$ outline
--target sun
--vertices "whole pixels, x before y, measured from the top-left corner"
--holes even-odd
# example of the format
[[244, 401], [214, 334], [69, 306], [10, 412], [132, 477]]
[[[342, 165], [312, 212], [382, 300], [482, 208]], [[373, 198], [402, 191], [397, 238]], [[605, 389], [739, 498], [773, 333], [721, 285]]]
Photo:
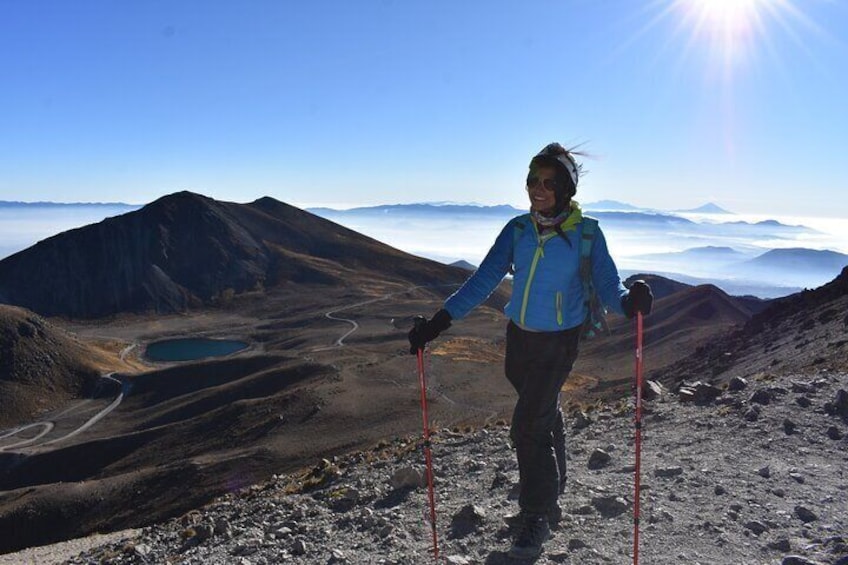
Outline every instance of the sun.
[[765, 0], [679, 0], [677, 3], [700, 23], [714, 31], [721, 33], [736, 33], [745, 32], [759, 17], [759, 11], [765, 4]]
[[729, 80], [761, 64], [768, 58], [770, 63], [780, 66], [779, 55], [792, 43], [802, 51], [806, 51], [806, 41], [813, 35], [835, 41], [807, 15], [799, 0], [647, 0], [643, 12], [649, 16], [645, 24], [627, 43], [661, 30], [662, 51], [675, 51], [686, 66], [704, 68], [711, 77], [715, 71], [725, 80]]
[[707, 46], [713, 59], [721, 62], [724, 67], [733, 66], [750, 57], [758, 41], [765, 35], [764, 12], [778, 8], [789, 0], [674, 0], [673, 10], [680, 13], [680, 25], [690, 33], [692, 41]]

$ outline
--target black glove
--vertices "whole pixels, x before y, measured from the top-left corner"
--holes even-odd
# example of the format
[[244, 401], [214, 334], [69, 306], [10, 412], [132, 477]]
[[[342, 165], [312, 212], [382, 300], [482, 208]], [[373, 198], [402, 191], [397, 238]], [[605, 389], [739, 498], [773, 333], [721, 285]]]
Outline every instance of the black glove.
[[642, 280], [636, 280], [631, 285], [627, 295], [622, 298], [622, 307], [626, 316], [632, 319], [636, 314], [636, 312], [640, 312], [644, 315], [650, 314], [652, 308], [653, 296], [649, 285]]
[[409, 332], [408, 337], [410, 344], [410, 354], [417, 354], [418, 350], [424, 348], [426, 344], [436, 338], [443, 331], [450, 327], [452, 318], [446, 309], [440, 309], [429, 321], [425, 318], [420, 316], [415, 319], [415, 325]]

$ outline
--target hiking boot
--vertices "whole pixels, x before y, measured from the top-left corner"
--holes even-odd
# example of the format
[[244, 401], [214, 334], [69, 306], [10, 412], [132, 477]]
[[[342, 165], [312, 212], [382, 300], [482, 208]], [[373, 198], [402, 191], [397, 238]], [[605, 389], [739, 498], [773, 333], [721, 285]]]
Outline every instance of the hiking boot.
[[[511, 529], [519, 527], [524, 523], [527, 513], [522, 510], [514, 514], [511, 514], [504, 517], [504, 521]], [[554, 526], [560, 523], [562, 519], [562, 509], [556, 502], [548, 511], [546, 515], [549, 525]]]
[[552, 526], [558, 525], [562, 520], [563, 514], [562, 510], [559, 504], [555, 503], [548, 511], [546, 515], [549, 525]]
[[517, 559], [536, 559], [541, 553], [543, 548], [543, 544], [550, 536], [550, 530], [547, 519], [545, 515], [539, 515], [525, 514], [526, 518], [520, 528], [513, 544], [509, 551], [509, 557]]

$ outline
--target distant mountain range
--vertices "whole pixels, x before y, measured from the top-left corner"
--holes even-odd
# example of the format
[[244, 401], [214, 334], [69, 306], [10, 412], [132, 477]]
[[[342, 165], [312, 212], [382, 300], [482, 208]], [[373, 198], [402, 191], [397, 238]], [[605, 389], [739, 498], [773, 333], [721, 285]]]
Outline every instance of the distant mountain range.
[[699, 247], [691, 248], [678, 252], [647, 254], [638, 257], [645, 259], [662, 260], [670, 258], [690, 260], [704, 260], [702, 259], [729, 261], [745, 259], [746, 255], [741, 252], [730, 247], [714, 246]]
[[[322, 217], [339, 221], [352, 218], [371, 219], [382, 217], [411, 217], [409, 218], [464, 216], [508, 218], [525, 213], [528, 210], [508, 205], [489, 206], [468, 204], [438, 204], [416, 203], [359, 207], [347, 209], [337, 209], [325, 207], [306, 208], [308, 211]], [[611, 222], [627, 223], [629, 225], [686, 225], [706, 229], [731, 228], [735, 229], [754, 228], [766, 228], [774, 230], [785, 230], [814, 232], [810, 228], [784, 224], [775, 220], [769, 220], [753, 223], [740, 220], [713, 224], [701, 224], [668, 211], [662, 211], [638, 207], [617, 201], [604, 200], [583, 205], [584, 212], [596, 218]], [[713, 204], [707, 204], [699, 208], [679, 212], [723, 214], [732, 214]]]
[[[436, 203], [391, 204], [340, 209], [325, 207], [305, 208], [308, 212], [327, 218], [340, 218], [357, 216], [430, 215], [463, 215], [509, 217], [524, 213], [528, 210], [508, 205], [485, 205], [442, 202]], [[613, 200], [601, 200], [581, 205], [585, 211], [596, 217], [605, 218], [611, 221], [625, 221], [661, 223], [680, 221], [695, 223], [674, 214], [681, 213], [719, 214], [732, 215], [732, 213], [711, 202], [693, 209], [666, 211], [636, 206], [631, 204]], [[139, 209], [140, 205], [117, 202], [40, 202], [0, 201], [0, 209], [29, 209], [91, 207], [125, 208], [129, 210]], [[781, 229], [788, 228], [802, 230], [810, 230], [804, 226], [790, 226], [774, 220], [767, 220], [754, 223], [742, 221], [722, 222], [721, 226], [757, 226]]]
[[446, 213], [455, 214], [492, 215], [513, 215], [522, 213], [524, 211], [508, 205], [481, 206], [470, 204], [439, 204], [419, 203], [413, 204], [382, 205], [365, 207], [359, 207], [341, 210], [326, 207], [308, 208], [307, 211], [322, 216], [326, 214], [337, 215], [353, 215], [372, 214], [381, 215], [404, 214], [442, 214]]
[[640, 211], [645, 209], [626, 203], [613, 200], [601, 200], [599, 201], [582, 204], [582, 207], [587, 210], [604, 211]]
[[601, 200], [584, 204], [582, 208], [592, 211], [633, 211], [659, 213], [669, 213], [712, 214], [717, 214], [732, 215], [733, 213], [713, 203], [708, 203], [692, 209], [679, 209], [670, 211], [666, 211], [636, 206], [623, 202], [612, 200]]
[[660, 253], [640, 255], [638, 259], [654, 267], [655, 271], [662, 271], [691, 264], [690, 272], [695, 273], [708, 271], [740, 281], [768, 280], [789, 287], [804, 287], [817, 286], [831, 280], [840, 273], [848, 263], [848, 255], [833, 251], [802, 248], [776, 249], [759, 253], [753, 256], [728, 247], [707, 246], [692, 248], [679, 252]]
[[131, 204], [116, 202], [107, 203], [101, 202], [75, 202], [71, 203], [46, 201], [34, 202], [8, 201], [0, 201], [0, 208], [60, 208], [64, 207], [68, 208], [75, 207], [122, 207], [130, 209], [135, 209], [140, 207], [140, 205]]
[[751, 276], [765, 277], [786, 280], [792, 284], [802, 281], [809, 281], [811, 276], [817, 277], [822, 285], [832, 279], [841, 272], [844, 267], [848, 266], [848, 255], [828, 250], [816, 250], [801, 248], [790, 248], [788, 249], [774, 249], [747, 261], [740, 265]]
[[[727, 245], [703, 245], [676, 252], [630, 256], [631, 268], [662, 274], [695, 284], [717, 284], [731, 294], [748, 294], [768, 298], [785, 295], [807, 287], [823, 284], [838, 274], [841, 268], [839, 256], [826, 260], [813, 250], [804, 270], [780, 264], [780, 259], [771, 262], [769, 269], [757, 263], [747, 264], [743, 262], [767, 251], [754, 243], [768, 240], [789, 241], [802, 234], [816, 234], [815, 230], [803, 226], [789, 225], [773, 220], [754, 222], [739, 221], [727, 222], [698, 222], [674, 213], [645, 210], [617, 201], [602, 201], [586, 205], [587, 214], [599, 219], [610, 241], [644, 237], [646, 233], [656, 240], [671, 239], [674, 243], [685, 242], [730, 241], [740, 245], [740, 249]], [[314, 213], [361, 230], [390, 218], [394, 222], [407, 222], [411, 225], [421, 225], [426, 220], [433, 229], [456, 229], [452, 221], [466, 222], [464, 229], [474, 229], [474, 221], [504, 222], [527, 211], [508, 206], [410, 204], [337, 210], [327, 208], [309, 209]], [[721, 214], [727, 212], [712, 203], [690, 212]], [[606, 209], [594, 211], [590, 208], [596, 205]]]

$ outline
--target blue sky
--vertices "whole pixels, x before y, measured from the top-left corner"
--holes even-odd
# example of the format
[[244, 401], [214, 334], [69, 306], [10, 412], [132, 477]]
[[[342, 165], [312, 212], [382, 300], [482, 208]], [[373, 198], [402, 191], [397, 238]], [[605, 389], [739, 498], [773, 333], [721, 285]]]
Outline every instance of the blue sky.
[[831, 0], [728, 0], [398, 1], [74, 1], [0, 0], [0, 200], [109, 201], [144, 203], [178, 190], [189, 190], [242, 203], [266, 195], [301, 206], [447, 201], [524, 205], [523, 181], [529, 158], [548, 141], [579, 144], [592, 154], [577, 196], [584, 201], [611, 199], [668, 209], [694, 207], [710, 200], [739, 213], [848, 216], [848, 3]]

